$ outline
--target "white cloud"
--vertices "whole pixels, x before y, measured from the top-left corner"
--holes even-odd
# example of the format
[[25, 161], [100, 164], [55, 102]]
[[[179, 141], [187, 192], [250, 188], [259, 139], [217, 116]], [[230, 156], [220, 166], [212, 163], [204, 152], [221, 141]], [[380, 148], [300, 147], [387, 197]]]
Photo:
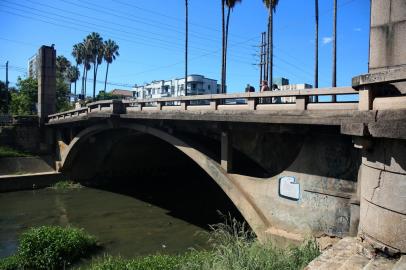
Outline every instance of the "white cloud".
[[331, 37], [323, 37], [322, 40], [322, 42], [324, 45], [332, 42], [333, 38]]
[[361, 32], [363, 30], [360, 28], [354, 28], [353, 30], [356, 32]]

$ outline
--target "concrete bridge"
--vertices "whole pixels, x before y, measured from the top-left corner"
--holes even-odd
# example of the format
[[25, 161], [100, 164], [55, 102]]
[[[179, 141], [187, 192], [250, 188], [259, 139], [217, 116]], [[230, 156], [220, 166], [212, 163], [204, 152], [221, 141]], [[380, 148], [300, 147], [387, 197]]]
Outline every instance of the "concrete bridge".
[[[348, 235], [359, 235], [377, 247], [392, 253], [406, 253], [406, 47], [397, 41], [406, 39], [404, 32], [398, 26], [406, 27], [406, 12], [393, 14], [390, 8], [386, 14], [380, 1], [372, 1], [369, 74], [354, 77], [351, 87], [222, 95], [195, 96], [129, 101], [113, 100], [90, 103], [85, 107], [52, 115], [52, 95], [47, 94], [52, 88], [52, 75], [43, 77], [45, 87], [40, 88], [39, 94], [42, 99], [40, 112], [46, 112], [41, 117], [50, 132], [49, 141], [55, 141], [59, 159], [57, 169], [76, 179], [85, 179], [99, 172], [106, 172], [105, 160], [123, 139], [132, 136], [138, 139], [132, 149], [135, 157], [132, 167], [142, 166], [142, 156], [151, 154], [144, 144], [152, 137], [171, 147], [165, 148], [181, 152], [195, 162], [217, 183], [236, 206], [253, 229], [261, 239], [277, 236], [300, 240], [308, 235], [323, 234], [343, 236]], [[357, 102], [314, 103], [310, 97], [336, 95], [339, 101], [343, 95], [358, 95]], [[282, 97], [290, 99], [291, 103], [272, 102]], [[406, 11], [406, 6], [397, 1], [387, 1], [400, 4], [399, 9]], [[53, 54], [51, 48], [43, 47], [44, 54]], [[239, 99], [239, 104], [230, 104], [229, 99]], [[50, 70], [45, 63], [42, 70]], [[158, 157], [160, 149], [152, 153]]]

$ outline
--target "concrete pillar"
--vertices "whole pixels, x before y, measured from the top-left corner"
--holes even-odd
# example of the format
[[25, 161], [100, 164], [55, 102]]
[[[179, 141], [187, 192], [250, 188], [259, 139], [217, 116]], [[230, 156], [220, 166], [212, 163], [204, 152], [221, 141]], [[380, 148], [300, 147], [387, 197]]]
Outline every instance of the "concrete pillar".
[[359, 235], [372, 244], [377, 248], [389, 253], [395, 253], [399, 252], [406, 253], [406, 140], [384, 139], [374, 139], [371, 149], [363, 149], [361, 170], [358, 180], [361, 186], [360, 218]]
[[38, 116], [41, 124], [45, 123], [47, 116], [56, 112], [56, 50], [52, 47], [46, 46], [42, 46], [38, 52]]
[[221, 134], [221, 165], [223, 169], [227, 172], [231, 172], [232, 168], [232, 141], [231, 132], [229, 131], [222, 131]]
[[[371, 0], [370, 37], [369, 62], [369, 73], [374, 73], [387, 70], [389, 68], [406, 67], [406, 1], [404, 0]], [[406, 82], [392, 84], [402, 93], [406, 93]]]

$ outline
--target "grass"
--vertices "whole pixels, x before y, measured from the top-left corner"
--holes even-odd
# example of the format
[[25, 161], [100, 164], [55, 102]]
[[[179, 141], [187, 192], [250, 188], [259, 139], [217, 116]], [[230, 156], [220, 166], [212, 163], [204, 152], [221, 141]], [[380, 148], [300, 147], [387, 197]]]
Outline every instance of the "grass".
[[[275, 270], [298, 270], [303, 268], [320, 253], [315, 240], [304, 241], [301, 246], [292, 246], [285, 248], [279, 248], [270, 243], [260, 244], [252, 232], [245, 223], [240, 223], [234, 219], [229, 218], [225, 223], [214, 225], [210, 234], [211, 250], [191, 250], [183, 254], [173, 255], [158, 254], [127, 259], [107, 255], [102, 258], [95, 259], [88, 265], [77, 269], [86, 270]], [[83, 230], [72, 228], [65, 228], [49, 226], [30, 229], [21, 236], [17, 254], [13, 256], [0, 260], [0, 269], [8, 270], [25, 269], [66, 269], [71, 267], [74, 262], [81, 258], [88, 256], [97, 245], [95, 238], [87, 234]]]
[[70, 227], [66, 228], [55, 226], [43, 226], [36, 228], [32, 228], [22, 234], [19, 240], [19, 245], [17, 253], [13, 256], [0, 260], [0, 269], [14, 270], [15, 269], [63, 269], [68, 268], [71, 264], [79, 259], [87, 256], [98, 247], [95, 237], [89, 235], [80, 229]]
[[1, 146], [0, 144], [0, 158], [11, 157], [31, 157], [32, 155], [26, 152], [21, 151], [11, 148], [7, 146]]
[[75, 189], [82, 188], [82, 185], [80, 183], [76, 183], [71, 181], [59, 181], [51, 186], [52, 189], [59, 190], [64, 190]]
[[319, 255], [319, 250], [316, 242], [312, 240], [306, 241], [299, 246], [294, 247], [282, 248], [275, 247], [272, 243], [260, 244], [250, 229], [243, 223], [239, 223], [234, 218], [225, 223], [212, 226], [211, 240], [213, 249], [209, 251], [190, 251], [182, 255], [160, 255], [160, 254], [126, 260], [117, 256], [116, 258], [108, 256], [100, 260], [93, 262], [89, 269], [92, 270], [111, 270], [115, 269], [120, 270], [172, 270], [176, 269], [183, 270], [267, 270], [279, 269], [294, 270], [302, 269], [312, 260]]

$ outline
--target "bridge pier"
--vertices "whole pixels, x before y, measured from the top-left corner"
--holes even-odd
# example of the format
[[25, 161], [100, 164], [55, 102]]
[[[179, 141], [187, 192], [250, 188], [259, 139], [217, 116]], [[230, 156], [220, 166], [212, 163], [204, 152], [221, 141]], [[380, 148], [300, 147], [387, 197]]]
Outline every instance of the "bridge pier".
[[390, 253], [406, 252], [406, 164], [406, 143], [404, 140], [382, 139], [375, 139], [371, 148], [363, 149], [361, 169], [358, 182], [359, 181], [361, 188], [360, 201], [361, 199], [359, 235], [365, 239], [376, 247], [381, 249]]
[[230, 131], [222, 131], [221, 134], [221, 167], [229, 174], [232, 170], [233, 161], [232, 150], [232, 136]]

